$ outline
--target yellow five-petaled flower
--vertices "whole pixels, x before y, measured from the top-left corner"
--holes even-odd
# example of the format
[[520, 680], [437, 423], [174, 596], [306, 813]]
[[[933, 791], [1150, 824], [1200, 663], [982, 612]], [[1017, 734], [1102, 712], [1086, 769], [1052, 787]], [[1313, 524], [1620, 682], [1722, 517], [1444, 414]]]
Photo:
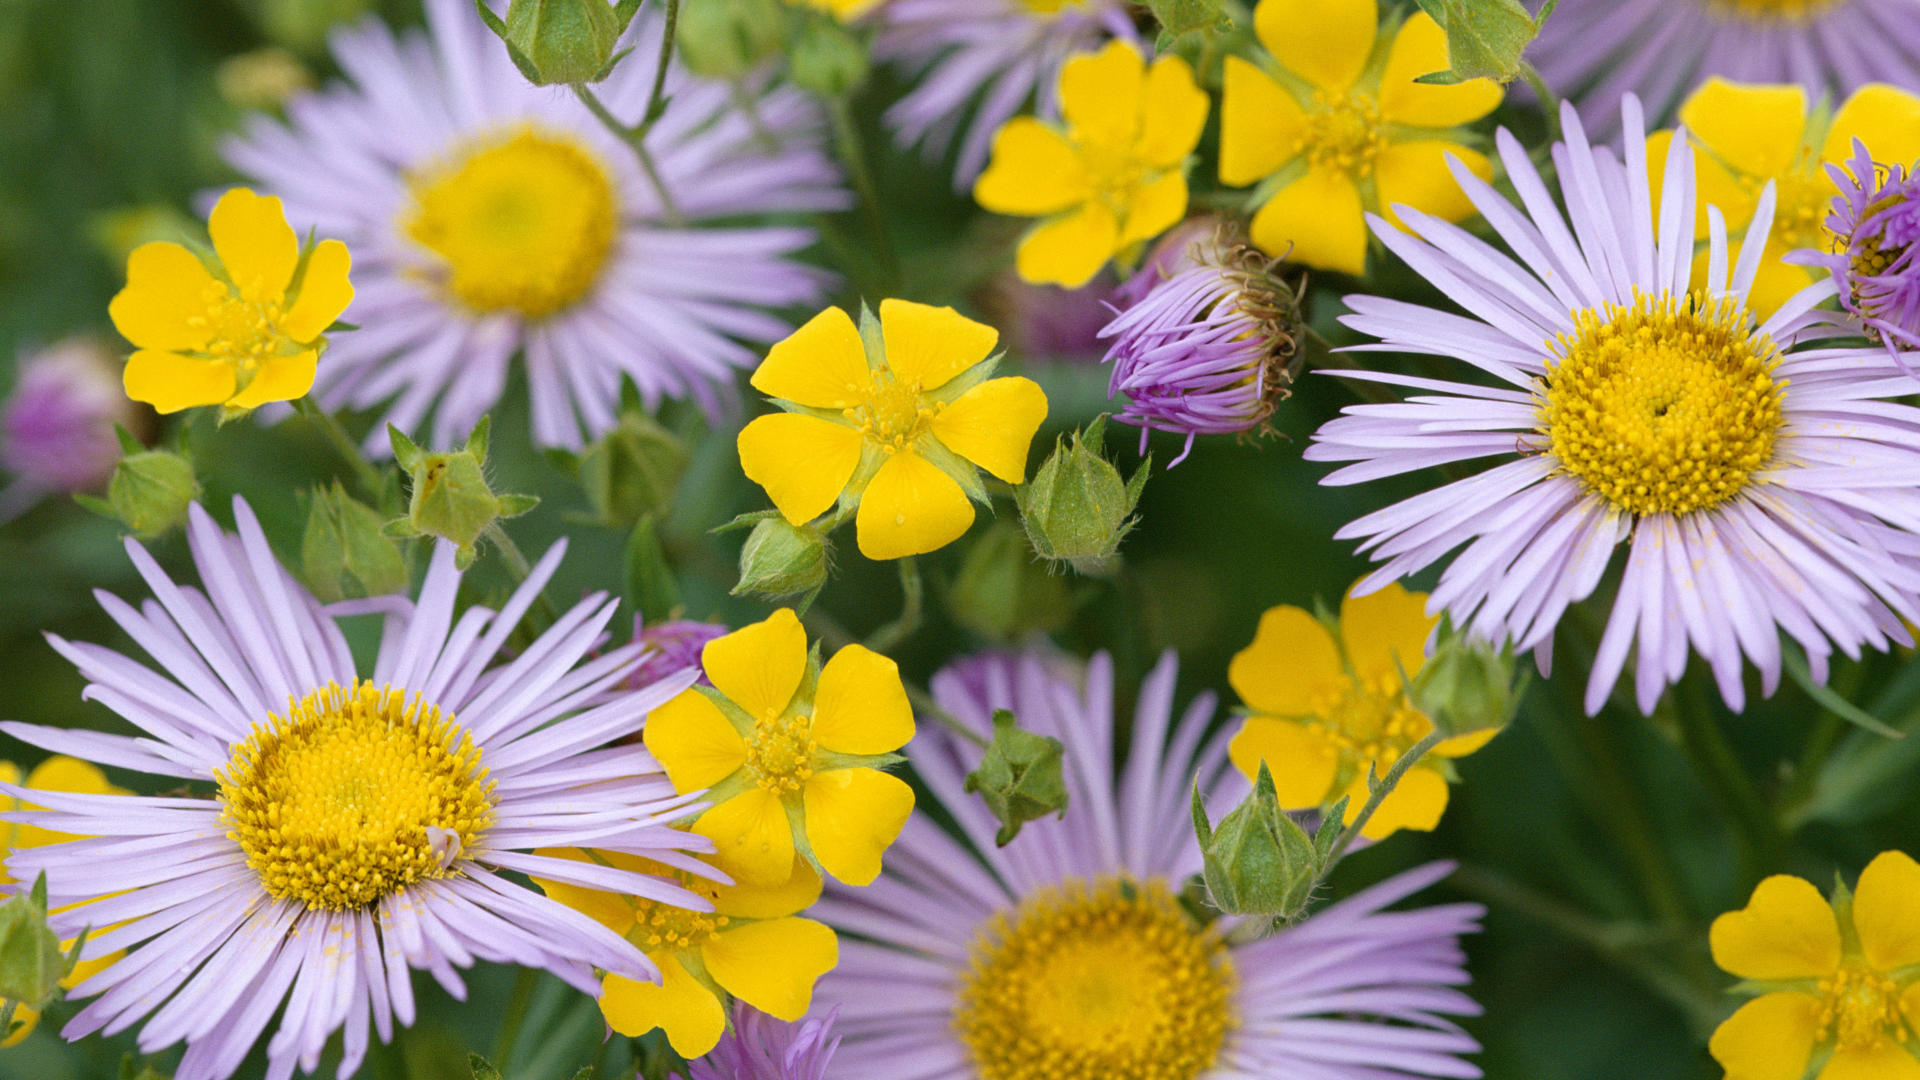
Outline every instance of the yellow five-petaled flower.
[[349, 250], [337, 240], [325, 240], [305, 251], [286, 219], [279, 199], [236, 187], [220, 197], [208, 220], [213, 253], [206, 259], [179, 243], [148, 242], [129, 256], [127, 285], [113, 300], [108, 311], [117, 329], [136, 347], [122, 376], [127, 394], [165, 414], [200, 405], [222, 405], [230, 414], [303, 396], [311, 389], [324, 343], [322, 335], [352, 301]]
[[975, 519], [970, 499], [987, 502], [978, 467], [1011, 484], [1023, 483], [1028, 446], [1047, 412], [1046, 396], [1036, 383], [1020, 377], [991, 378], [997, 331], [946, 309], [889, 298], [881, 303], [877, 323], [860, 330], [840, 307], [827, 309], [772, 348], [750, 383], [788, 411], [751, 421], [737, 438], [745, 475], [763, 487], [788, 523], [801, 525], [840, 503], [858, 507], [855, 523], [858, 547], [870, 559], [894, 559], [936, 550], [962, 535]]
[[1007, 215], [1044, 218], [1022, 239], [1017, 252], [1017, 270], [1024, 280], [1076, 288], [1090, 280], [1110, 258], [1124, 257], [1182, 219], [1189, 199], [1184, 164], [1201, 136], [1210, 105], [1183, 59], [1164, 55], [1148, 66], [1134, 46], [1116, 39], [1098, 53], [1075, 56], [1064, 65], [1057, 92], [1065, 130], [1031, 117], [1015, 117], [996, 133], [989, 165], [976, 182], [974, 197], [986, 209]]

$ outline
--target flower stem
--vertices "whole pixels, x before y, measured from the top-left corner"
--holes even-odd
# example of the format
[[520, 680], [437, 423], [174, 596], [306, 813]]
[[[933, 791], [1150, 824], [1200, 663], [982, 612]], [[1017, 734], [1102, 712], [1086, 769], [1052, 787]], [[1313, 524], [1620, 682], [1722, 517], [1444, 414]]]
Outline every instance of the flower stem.
[[1537, 69], [1528, 61], [1521, 59], [1519, 73], [1539, 98], [1549, 129], [1549, 143], [1561, 141], [1563, 136], [1560, 114], [1560, 100]]
[[889, 292], [899, 277], [899, 265], [878, 197], [877, 186], [868, 165], [857, 123], [853, 115], [849, 96], [843, 94], [826, 98], [834, 136], [836, 149], [859, 196], [867, 223], [880, 258], [883, 277], [881, 292]]
[[[673, 198], [658, 167], [644, 141], [652, 121], [652, 115], [637, 125], [628, 125], [613, 116], [593, 91], [583, 84], [573, 84], [571, 88], [578, 99], [582, 102], [601, 124], [623, 140], [634, 152], [661, 201], [663, 215], [671, 226], [680, 227], [686, 223]], [[670, 1], [670, 12], [677, 12], [677, 7]], [[650, 103], [649, 114], [654, 111], [655, 103]], [[660, 90], [657, 78], [655, 91]]]
[[890, 650], [917, 630], [922, 620], [923, 584], [916, 557], [909, 556], [898, 560], [899, 574], [903, 595], [903, 605], [899, 616], [870, 634], [865, 644], [870, 650], [883, 653]]
[[521, 968], [513, 986], [506, 1010], [500, 1021], [499, 1034], [494, 1048], [493, 1061], [502, 1074], [508, 1073], [510, 1056], [519, 1037], [538, 979], [538, 970], [533, 968]]
[[1712, 710], [1703, 688], [1699, 684], [1682, 682], [1677, 712], [1681, 748], [1702, 780], [1729, 813], [1740, 838], [1742, 859], [1749, 880], [1759, 881], [1785, 846], [1784, 835], [1772, 812], [1735, 754]]
[[1319, 888], [1331, 871], [1344, 856], [1347, 850], [1400, 780], [1429, 750], [1443, 740], [1445, 734], [1436, 727], [1396, 759], [1385, 775], [1372, 782], [1368, 799], [1352, 822], [1344, 828], [1315, 876], [1310, 892]]
[[382, 473], [367, 460], [359, 445], [353, 441], [333, 414], [321, 409], [307, 397], [296, 399], [296, 409], [318, 428], [350, 467], [357, 482], [366, 496], [376, 504], [384, 504], [386, 497], [386, 484]]

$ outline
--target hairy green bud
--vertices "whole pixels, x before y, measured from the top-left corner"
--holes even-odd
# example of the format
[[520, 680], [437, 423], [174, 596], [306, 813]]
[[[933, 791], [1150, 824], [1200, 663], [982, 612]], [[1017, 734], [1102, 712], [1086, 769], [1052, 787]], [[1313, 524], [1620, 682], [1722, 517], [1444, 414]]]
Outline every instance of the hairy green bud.
[[637, 408], [623, 412], [617, 425], [578, 458], [578, 479], [593, 506], [599, 525], [630, 530], [644, 514], [666, 515], [676, 489], [688, 463], [688, 453], [683, 443], [665, 428]]
[[1451, 737], [1502, 728], [1512, 719], [1525, 683], [1525, 669], [1516, 672], [1515, 656], [1510, 646], [1497, 647], [1472, 635], [1454, 630], [1449, 622], [1442, 625], [1437, 644], [1409, 685], [1409, 697], [1414, 706], [1429, 716], [1437, 728]]
[[504, 22], [481, 0], [474, 0], [482, 18], [506, 46], [510, 58], [529, 81], [539, 86], [598, 82], [605, 78], [618, 58], [614, 52], [619, 39], [638, 10], [641, 0], [620, 0], [616, 5], [604, 0], [511, 0]]
[[411, 579], [399, 547], [385, 533], [386, 520], [378, 511], [352, 498], [337, 480], [331, 487], [313, 492], [301, 548], [302, 577], [317, 597], [326, 602], [390, 594], [407, 589]]
[[497, 521], [526, 513], [539, 503], [536, 496], [493, 493], [484, 474], [491, 418], [483, 416], [472, 432], [463, 450], [431, 453], [422, 450], [391, 424], [388, 430], [397, 463], [411, 478], [411, 496], [407, 517], [388, 523], [384, 531], [390, 536], [434, 536], [452, 541], [457, 547], [456, 565], [463, 570], [472, 564], [477, 554], [476, 543]]
[[1263, 915], [1290, 921], [1305, 910], [1321, 862], [1314, 840], [1279, 805], [1272, 777], [1263, 762], [1252, 793], [1215, 826], [1209, 826], [1197, 783], [1192, 791], [1192, 821], [1203, 855], [1203, 878], [1211, 905], [1224, 913], [1238, 915]]
[[1132, 514], [1145, 484], [1151, 461], [1143, 464], [1130, 479], [1123, 482], [1118, 471], [1101, 453], [1106, 421], [1104, 414], [1068, 443], [1058, 439], [1054, 451], [1035, 474], [1032, 481], [1015, 492], [1025, 529], [1035, 551], [1047, 559], [1066, 562], [1081, 574], [1104, 575], [1116, 568], [1118, 546], [1133, 524]]
[[787, 14], [779, 0], [701, 0], [683, 5], [679, 15], [676, 38], [679, 59], [693, 73], [730, 81], [742, 78], [759, 63], [780, 50], [785, 41], [788, 22]]
[[42, 872], [30, 893], [15, 896], [0, 905], [0, 998], [36, 1009], [42, 1008], [58, 994], [60, 982], [72, 968], [67, 956], [63, 955], [60, 940], [48, 926], [45, 876]]
[[1020, 529], [1008, 522], [995, 521], [968, 550], [948, 596], [948, 608], [956, 623], [997, 642], [1014, 642], [1033, 632], [1052, 632], [1063, 628], [1072, 617], [1073, 605], [1066, 581], [1035, 559]]
[[119, 522], [140, 539], [153, 539], [178, 526], [201, 491], [192, 462], [185, 455], [165, 450], [148, 450], [123, 428], [116, 427], [123, 455], [112, 474], [105, 499], [77, 494], [75, 500], [92, 511]]
[[1449, 70], [1421, 75], [1416, 81], [1424, 83], [1452, 84], [1475, 78], [1490, 78], [1505, 85], [1523, 72], [1523, 53], [1536, 36], [1558, 0], [1550, 0], [1536, 18], [1516, 0], [1417, 0], [1418, 4], [1446, 33]]
[[854, 32], [834, 19], [822, 16], [810, 19], [805, 23], [793, 43], [789, 64], [791, 78], [796, 85], [821, 97], [842, 98], [856, 90], [866, 81], [871, 63], [867, 46]]
[[792, 526], [776, 514], [761, 519], [754, 527], [740, 552], [740, 578], [732, 591], [732, 595], [753, 595], [771, 599], [812, 591], [822, 586], [828, 577], [830, 545], [825, 535], [810, 525]]
[[993, 713], [994, 734], [979, 767], [965, 777], [964, 791], [978, 794], [1001, 824], [995, 843], [1003, 847], [1015, 838], [1025, 823], [1052, 814], [1065, 816], [1069, 798], [1063, 777], [1064, 748], [1060, 740], [1021, 730], [1013, 713], [1003, 709]]

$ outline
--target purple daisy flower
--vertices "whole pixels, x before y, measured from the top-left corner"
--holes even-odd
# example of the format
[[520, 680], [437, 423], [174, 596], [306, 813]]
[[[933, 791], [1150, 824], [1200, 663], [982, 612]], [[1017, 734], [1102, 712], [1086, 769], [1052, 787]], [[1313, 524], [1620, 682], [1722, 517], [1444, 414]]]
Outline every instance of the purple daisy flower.
[[93, 491], [105, 485], [121, 455], [113, 423], [131, 424], [135, 418], [133, 406], [121, 386], [119, 362], [97, 341], [82, 336], [26, 353], [20, 357], [14, 389], [0, 409], [0, 466], [15, 474], [16, 482], [0, 495], [0, 521], [11, 519], [46, 493]]
[[1655, 119], [1669, 117], [1687, 92], [1712, 75], [1748, 83], [1798, 83], [1812, 95], [1831, 94], [1837, 101], [1866, 83], [1882, 82], [1909, 87], [1920, 85], [1920, 15], [1913, 0], [1562, 0], [1527, 54], [1554, 88], [1577, 99], [1597, 138], [1612, 135], [1620, 97], [1635, 92]]
[[1144, 296], [1112, 320], [1099, 335], [1113, 340], [1105, 360], [1113, 365], [1109, 394], [1124, 394], [1126, 402], [1116, 419], [1140, 427], [1142, 454], [1151, 429], [1186, 435], [1185, 446], [1168, 467], [1184, 461], [1199, 434], [1238, 434], [1262, 429], [1280, 401], [1287, 397], [1302, 356], [1297, 349], [1298, 295], [1281, 284], [1273, 270], [1277, 262], [1217, 231], [1209, 237], [1191, 242], [1178, 259], [1150, 261], [1128, 284], [1128, 290], [1144, 289]]
[[735, 1003], [732, 1027], [708, 1055], [691, 1063], [690, 1080], [822, 1080], [841, 1039], [830, 1032], [836, 1015], [832, 1011], [788, 1024], [740, 1002]]
[[1062, 65], [1071, 54], [1093, 48], [1108, 37], [1137, 38], [1125, 3], [1114, 0], [892, 0], [879, 11], [880, 30], [874, 46], [874, 57], [910, 68], [918, 77], [917, 85], [886, 112], [884, 119], [901, 147], [921, 146], [930, 157], [941, 158], [960, 135], [954, 185], [956, 192], [968, 193], [987, 162], [995, 132], [1038, 95], [1037, 111], [1047, 113]]
[[1845, 245], [1839, 252], [1802, 251], [1790, 254], [1789, 261], [1827, 267], [1835, 279], [1841, 304], [1876, 338], [1892, 350], [1920, 347], [1920, 245], [1920, 179], [1900, 164], [1877, 166], [1862, 141], [1853, 141], [1855, 155], [1846, 168], [1826, 166], [1838, 189], [1825, 228]]
[[[136, 542], [126, 549], [155, 596], [139, 607], [100, 592], [103, 608], [156, 663], [157, 670], [103, 646], [49, 639], [90, 680], [86, 693], [141, 729], [133, 736], [5, 723], [0, 729], [36, 747], [120, 768], [219, 787], [215, 798], [64, 794], [0, 784], [0, 792], [48, 808], [7, 819], [89, 838], [13, 851], [6, 866], [15, 883], [46, 873], [53, 928], [64, 939], [92, 926], [86, 956], [126, 955], [70, 992], [93, 999], [62, 1031], [71, 1040], [144, 1022], [137, 1041], [144, 1054], [186, 1041], [176, 1080], [218, 1080], [233, 1073], [284, 1003], [265, 1075], [276, 1080], [316, 1069], [333, 1032], [345, 1028], [340, 1077], [357, 1071], [373, 1029], [384, 1042], [416, 1015], [410, 971], [424, 968], [455, 998], [465, 994], [457, 969], [480, 959], [546, 969], [591, 996], [601, 989], [595, 968], [655, 980], [658, 971], [639, 949], [593, 920], [505, 877], [524, 874], [711, 911], [708, 902], [661, 877], [533, 853], [533, 849], [594, 846], [700, 873], [709, 842], [667, 825], [688, 807], [643, 748], [607, 744], [639, 730], [646, 713], [687, 687], [691, 674], [607, 699], [642, 653], [634, 644], [588, 659], [619, 602], [592, 594], [505, 663], [497, 657], [561, 559], [557, 543], [498, 612], [475, 606], [455, 616], [454, 548], [437, 545], [417, 602], [391, 596], [323, 607], [276, 562], [249, 506], [235, 499], [238, 536], [224, 533], [195, 505], [187, 534], [204, 590], [174, 583]], [[335, 615], [385, 611], [386, 626], [370, 678], [361, 678]]]
[[1812, 310], [1836, 292], [1831, 280], [1807, 287], [1762, 322], [1746, 307], [1775, 212], [1773, 185], [1764, 188], [1736, 259], [1719, 209], [1710, 207], [1705, 278], [1694, 279], [1695, 159], [1690, 140], [1677, 134], [1665, 162], [1661, 204], [1652, 202], [1640, 105], [1624, 99], [1625, 159], [1591, 145], [1572, 107], [1562, 109], [1568, 141], [1552, 149], [1569, 218], [1563, 216], [1522, 145], [1504, 129], [1496, 136], [1518, 206], [1454, 162], [1454, 176], [1512, 255], [1427, 214], [1401, 209], [1411, 235], [1375, 219], [1374, 234], [1467, 314], [1372, 296], [1349, 296], [1345, 325], [1380, 340], [1356, 349], [1452, 357], [1484, 378], [1438, 379], [1379, 371], [1339, 373], [1422, 391], [1404, 403], [1351, 406], [1316, 432], [1306, 458], [1352, 463], [1322, 481], [1347, 485], [1458, 462], [1487, 461], [1487, 468], [1355, 520], [1338, 532], [1384, 563], [1355, 592], [1419, 572], [1458, 548], [1427, 604], [1486, 640], [1537, 650], [1544, 669], [1559, 617], [1600, 585], [1622, 544], [1629, 550], [1586, 691], [1586, 709], [1599, 710], [1637, 643], [1635, 691], [1644, 712], [1685, 669], [1691, 645], [1709, 665], [1729, 706], [1744, 707], [1743, 656], [1759, 667], [1764, 694], [1776, 688], [1781, 668], [1781, 630], [1803, 648], [1816, 678], [1824, 679], [1830, 654], [1908, 640], [1900, 620], [1920, 617], [1920, 409], [1894, 402], [1914, 388], [1887, 350], [1823, 343], [1853, 332]]
[[707, 683], [701, 660], [702, 651], [707, 643], [730, 632], [730, 628], [722, 624], [675, 619], [648, 626], [636, 615], [634, 625], [634, 640], [646, 648], [641, 661], [629, 677], [628, 684], [635, 688], [647, 686], [689, 669], [694, 671], [697, 682]]
[[1149, 1076], [1202, 1080], [1309, 1077], [1319, 1080], [1391, 1080], [1482, 1075], [1465, 1057], [1479, 1047], [1451, 1018], [1480, 1012], [1468, 994], [1460, 936], [1475, 930], [1483, 909], [1469, 903], [1390, 913], [1381, 910], [1447, 875], [1441, 863], [1394, 877], [1266, 938], [1246, 941], [1230, 918], [1202, 927], [1175, 898], [1202, 863], [1187, 811], [1193, 778], [1218, 801], [1243, 795], [1247, 786], [1226, 766], [1225, 739], [1209, 736], [1215, 699], [1203, 694], [1173, 723], [1177, 662], [1169, 652], [1140, 687], [1128, 758], [1116, 767], [1113, 665], [1099, 653], [1081, 674], [1060, 659], [1035, 655], [978, 657], [947, 668], [933, 679], [934, 698], [963, 722], [985, 732], [994, 708], [1011, 708], [1026, 728], [1064, 741], [1070, 803], [1066, 818], [1033, 821], [1004, 849], [993, 843], [998, 824], [962, 784], [978, 750], [927, 724], [911, 750], [915, 767], [965, 834], [959, 840], [921, 814], [908, 821], [878, 881], [863, 889], [831, 889], [814, 911], [844, 931], [840, 966], [818, 985], [819, 1000], [837, 1003], [844, 1040], [835, 1064], [845, 1075], [893, 1080], [988, 1080], [1043, 1075], [1062, 1080]]
[[[432, 441], [456, 442], [504, 393], [510, 358], [523, 353], [536, 442], [573, 448], [615, 425], [622, 376], [632, 377], [649, 410], [663, 398], [693, 397], [713, 412], [730, 403], [732, 371], [756, 364], [763, 345], [784, 338], [793, 326], [768, 308], [818, 305], [825, 278], [793, 258], [815, 240], [811, 228], [738, 223], [737, 219], [779, 212], [839, 209], [850, 201], [819, 145], [820, 110], [799, 91], [747, 80], [757, 117], [742, 112], [729, 85], [670, 69], [665, 88], [672, 102], [646, 139], [672, 204], [667, 206], [631, 151], [568, 93], [528, 85], [467, 0], [426, 0], [428, 33], [397, 35], [375, 19], [335, 33], [334, 56], [350, 80], [288, 102], [286, 124], [261, 114], [222, 148], [230, 163], [282, 200], [293, 223], [348, 242], [354, 253], [356, 297], [343, 318], [365, 329], [335, 336], [313, 392], [325, 408], [386, 406], [386, 420], [411, 433], [432, 409]], [[645, 109], [655, 71], [661, 18], [643, 11], [621, 42], [632, 51], [595, 91], [616, 115], [632, 119]], [[385, 451], [385, 425], [376, 423], [369, 449]]]

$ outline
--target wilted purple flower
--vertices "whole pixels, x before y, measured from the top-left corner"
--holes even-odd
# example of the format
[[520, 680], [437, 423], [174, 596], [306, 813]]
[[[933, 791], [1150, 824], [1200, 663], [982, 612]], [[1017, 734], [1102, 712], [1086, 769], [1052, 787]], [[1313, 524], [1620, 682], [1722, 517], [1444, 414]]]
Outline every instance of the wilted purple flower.
[[1106, 358], [1113, 366], [1110, 390], [1127, 398], [1117, 419], [1141, 428], [1143, 453], [1149, 431], [1156, 429], [1186, 435], [1186, 444], [1170, 466], [1185, 460], [1198, 434], [1228, 434], [1259, 430], [1288, 393], [1301, 355], [1297, 349], [1298, 295], [1280, 283], [1273, 272], [1274, 262], [1255, 249], [1219, 234], [1190, 244], [1182, 255], [1149, 263], [1127, 287], [1136, 292], [1145, 281], [1145, 295], [1110, 322], [1099, 336], [1114, 339]]
[[98, 342], [85, 338], [73, 338], [22, 356], [13, 393], [0, 408], [0, 464], [17, 477], [16, 484], [0, 497], [0, 520], [10, 517], [42, 495], [55, 492], [77, 492], [97, 489], [106, 483], [120, 455], [112, 424], [133, 421], [132, 403], [121, 389], [117, 364]]
[[691, 1080], [821, 1080], [841, 1039], [830, 1036], [837, 1009], [790, 1023], [769, 1016], [741, 1002], [736, 1002], [733, 1027], [709, 1054], [691, 1064]]
[[628, 680], [632, 687], [644, 687], [690, 667], [699, 673], [698, 682], [707, 682], [701, 663], [701, 653], [706, 643], [729, 632], [726, 625], [685, 620], [670, 620], [644, 628], [642, 618], [635, 616], [634, 639], [647, 648], [640, 663]]
[[1802, 251], [1789, 256], [1790, 260], [1829, 268], [1838, 287], [1841, 304], [1862, 322], [1869, 335], [1883, 342], [1892, 350], [1920, 347], [1920, 262], [1916, 262], [1916, 241], [1920, 241], [1920, 178], [1898, 164], [1877, 166], [1862, 141], [1854, 140], [1855, 155], [1846, 168], [1826, 166], [1839, 190], [1826, 221], [1826, 228], [1845, 245], [1837, 252]]

